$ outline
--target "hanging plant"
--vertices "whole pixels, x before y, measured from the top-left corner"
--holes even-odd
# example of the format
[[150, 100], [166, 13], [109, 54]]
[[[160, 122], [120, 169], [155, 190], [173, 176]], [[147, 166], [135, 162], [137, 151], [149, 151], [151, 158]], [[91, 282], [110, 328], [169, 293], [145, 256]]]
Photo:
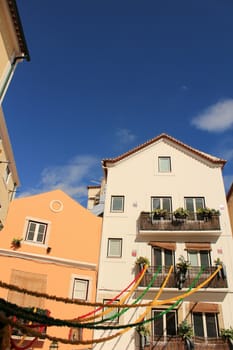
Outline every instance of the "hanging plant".
[[15, 249], [19, 248], [21, 245], [22, 238], [13, 238], [11, 242], [11, 247]]
[[182, 337], [183, 339], [187, 338], [191, 338], [193, 335], [193, 329], [192, 325], [188, 324], [189, 323], [185, 320], [181, 322], [178, 327], [178, 335]]
[[186, 279], [187, 275], [187, 271], [190, 267], [191, 263], [189, 261], [185, 260], [184, 256], [181, 255], [178, 260], [177, 265], [176, 263], [176, 268], [177, 286], [179, 290], [181, 290]]

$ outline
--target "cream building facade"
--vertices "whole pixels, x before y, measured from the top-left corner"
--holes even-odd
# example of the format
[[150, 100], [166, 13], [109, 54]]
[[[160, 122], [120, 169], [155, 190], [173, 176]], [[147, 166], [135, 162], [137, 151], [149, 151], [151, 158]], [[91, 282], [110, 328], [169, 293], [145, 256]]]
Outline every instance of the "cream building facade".
[[8, 132], [3, 112], [0, 106], [0, 229], [2, 229], [5, 224], [9, 206], [10, 203], [15, 196], [16, 190], [19, 185], [20, 184], [16, 166], [13, 152]]
[[0, 106], [6, 93], [6, 92], [15, 70], [17, 66], [18, 62], [22, 62], [25, 59], [29, 61], [30, 57], [25, 38], [22, 25], [17, 6], [16, 0], [0, 0], [0, 67]]
[[[104, 325], [116, 326], [116, 329], [103, 329], [94, 331], [94, 339], [102, 338], [103, 342], [95, 344], [94, 349], [134, 350], [139, 349], [184, 349], [184, 343], [178, 335], [178, 328], [184, 320], [191, 326], [194, 336], [192, 340], [196, 349], [229, 349], [228, 344], [224, 342], [220, 336], [221, 329], [233, 327], [233, 281], [231, 277], [233, 273], [232, 237], [222, 173], [225, 161], [195, 149], [166, 134], [162, 134], [157, 137], [116, 158], [103, 160], [102, 164], [105, 177], [105, 197], [97, 295], [97, 302], [109, 303], [114, 299], [114, 304], [123, 302], [127, 304], [155, 302], [150, 308], [141, 307], [124, 309], [115, 307], [110, 313], [100, 316]], [[125, 293], [134, 287], [128, 287], [139, 271], [135, 261], [140, 257], [146, 257], [149, 261], [150, 266], [132, 295], [124, 300]], [[146, 320], [150, 335], [146, 337], [139, 336], [134, 323]], [[186, 274], [182, 275], [179, 271], [177, 263], [183, 258], [191, 264]], [[188, 218], [175, 218], [175, 212], [180, 206], [189, 212]], [[161, 219], [155, 216], [162, 208], [167, 212]], [[204, 207], [214, 209], [209, 212], [207, 217], [202, 216]], [[216, 274], [219, 260], [224, 267]], [[162, 291], [163, 283], [168, 276], [167, 283]], [[146, 338], [146, 345], [142, 343]], [[198, 286], [203, 283], [202, 289]], [[172, 271], [169, 276], [170, 266]], [[215, 272], [215, 277], [211, 278]]]

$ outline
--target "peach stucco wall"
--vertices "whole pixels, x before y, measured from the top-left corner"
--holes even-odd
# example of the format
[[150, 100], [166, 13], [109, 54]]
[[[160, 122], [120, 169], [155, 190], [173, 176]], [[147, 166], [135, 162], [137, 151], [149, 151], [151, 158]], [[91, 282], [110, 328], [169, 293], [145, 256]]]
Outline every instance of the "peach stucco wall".
[[[101, 218], [96, 217], [60, 190], [56, 190], [50, 192], [24, 198], [14, 200], [11, 204], [5, 226], [1, 233], [0, 240], [0, 250], [1, 280], [5, 282], [9, 283], [12, 269], [29, 272], [43, 274], [47, 276], [47, 286], [46, 293], [49, 295], [55, 295], [67, 298], [71, 297], [72, 277], [74, 275], [82, 278], [88, 278], [90, 282], [88, 301], [95, 302], [96, 287], [101, 229], [102, 222]], [[44, 247], [34, 244], [22, 241], [21, 247], [15, 250], [11, 247], [11, 242], [14, 237], [24, 238], [27, 218], [37, 219], [42, 222], [45, 221], [49, 222], [48, 239]], [[43, 308], [51, 310], [51, 316], [63, 319], [71, 319], [84, 314], [90, 311], [92, 307], [71, 305], [52, 301], [45, 299]], [[69, 328], [63, 327], [58, 329], [48, 328], [47, 333], [53, 336], [68, 339]], [[59, 342], [59, 350], [74, 349], [71, 345], [66, 345]], [[8, 291], [7, 289], [0, 288], [0, 297], [7, 299]], [[91, 331], [84, 330], [84, 339], [91, 339], [92, 336]], [[49, 349], [49, 341], [45, 341], [43, 349]], [[75, 349], [85, 348], [85, 346], [77, 346], [76, 344]], [[51, 246], [51, 250], [48, 254], [46, 248]]]

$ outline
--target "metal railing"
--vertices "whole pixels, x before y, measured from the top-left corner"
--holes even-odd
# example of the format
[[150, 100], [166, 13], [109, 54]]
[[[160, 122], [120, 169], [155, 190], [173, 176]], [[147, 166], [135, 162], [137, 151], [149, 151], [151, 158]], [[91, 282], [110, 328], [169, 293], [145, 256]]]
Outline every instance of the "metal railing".
[[[204, 288], [228, 288], [227, 281], [227, 276], [224, 275], [221, 269], [218, 274], [206, 285], [205, 284]], [[183, 284], [183, 288], [189, 288], [191, 284], [195, 281], [200, 271], [200, 267], [196, 266], [188, 268], [186, 278]], [[148, 286], [152, 278], [157, 271], [158, 267], [150, 266], [144, 276], [140, 283], [140, 287], [144, 287]], [[168, 273], [170, 266], [162, 266], [161, 272], [159, 273], [152, 286], [153, 287], [159, 288], [162, 284]], [[205, 267], [201, 275], [196, 284], [198, 285], [205, 281], [217, 269], [214, 265], [209, 267]], [[167, 285], [166, 283], [166, 288], [178, 288], [178, 273], [174, 267], [174, 271], [169, 278]]]
[[194, 212], [192, 216], [190, 216], [185, 219], [176, 219], [172, 213], [168, 213], [165, 217], [157, 219], [153, 217], [153, 213], [149, 212], [141, 212], [138, 221], [138, 227], [139, 231], [171, 231], [215, 231], [220, 230], [220, 221], [219, 216], [213, 216], [210, 218], [201, 219], [196, 216]]

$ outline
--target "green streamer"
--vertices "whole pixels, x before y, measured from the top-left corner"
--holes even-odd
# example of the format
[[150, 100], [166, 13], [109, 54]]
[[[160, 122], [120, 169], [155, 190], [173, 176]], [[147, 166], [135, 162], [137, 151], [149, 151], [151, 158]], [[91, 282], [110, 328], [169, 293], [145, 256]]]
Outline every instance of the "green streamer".
[[[78, 322], [62, 320], [49, 317], [45, 315], [41, 315], [33, 313], [23, 308], [9, 302], [7, 302], [3, 299], [0, 299], [0, 309], [5, 312], [8, 317], [14, 315], [25, 320], [30, 321], [37, 322], [37, 323], [49, 326], [66, 326], [72, 328], [80, 328], [97, 329], [106, 330], [121, 329], [130, 327], [134, 327], [150, 322], [167, 313], [172, 309], [182, 302], [184, 298], [182, 298], [177, 301], [171, 306], [154, 317], [144, 321], [125, 325], [113, 326], [107, 325], [109, 326], [97, 326], [79, 323]], [[191, 285], [188, 290], [189, 292], [193, 287], [193, 286], [200, 277], [204, 269], [201, 269], [199, 273]], [[43, 338], [43, 335], [40, 337]]]
[[[116, 318], [121, 316], [122, 315], [130, 309], [128, 306], [127, 308], [123, 309], [119, 312], [116, 313], [110, 317], [96, 322], [88, 323], [83, 323], [86, 325], [95, 325], [100, 324], [107, 321], [110, 321]], [[156, 272], [153, 276], [149, 284], [146, 288], [140, 295], [132, 304], [133, 305], [137, 303], [137, 302], [143, 298], [143, 297], [151, 287], [156, 279], [162, 268], [162, 266], [159, 266], [158, 270]]]

